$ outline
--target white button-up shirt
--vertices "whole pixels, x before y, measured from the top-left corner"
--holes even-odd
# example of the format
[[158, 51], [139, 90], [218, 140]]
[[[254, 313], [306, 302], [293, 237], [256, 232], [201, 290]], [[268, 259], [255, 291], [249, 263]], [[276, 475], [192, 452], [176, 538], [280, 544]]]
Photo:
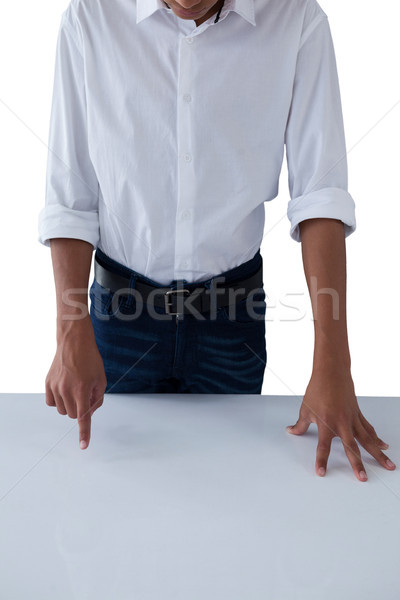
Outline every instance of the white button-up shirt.
[[287, 209], [291, 238], [300, 242], [299, 221], [315, 217], [341, 219], [346, 237], [356, 229], [355, 204], [347, 189], [347, 162], [342, 111], [335, 55], [328, 19], [316, 0], [226, 0], [216, 24], [214, 15], [197, 27], [195, 21], [178, 18], [161, 0], [71, 0], [61, 18], [56, 51], [53, 97], [50, 122], [45, 205], [39, 215], [39, 241], [48, 247], [50, 238], [61, 237], [83, 239], [124, 265], [165, 285], [178, 278], [192, 283], [217, 275], [252, 258], [261, 244], [265, 222], [264, 203], [276, 198], [285, 144], [288, 168], [290, 198]]

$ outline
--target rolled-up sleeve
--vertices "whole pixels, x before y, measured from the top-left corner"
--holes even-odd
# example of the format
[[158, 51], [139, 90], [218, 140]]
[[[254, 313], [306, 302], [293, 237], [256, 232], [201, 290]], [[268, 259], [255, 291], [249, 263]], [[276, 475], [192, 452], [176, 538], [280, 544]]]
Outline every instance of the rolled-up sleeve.
[[84, 63], [80, 31], [71, 4], [62, 15], [57, 40], [53, 92], [49, 131], [46, 179], [45, 205], [40, 212], [38, 219], [39, 242], [49, 247], [51, 238], [64, 237], [84, 240], [97, 247], [99, 238], [98, 199], [98, 180], [89, 154], [84, 71]]
[[344, 223], [345, 238], [356, 230], [355, 204], [347, 189], [348, 181], [346, 146], [340, 93], [335, 53], [328, 18], [314, 0], [310, 2], [311, 14], [303, 29], [298, 51], [292, 98], [285, 134], [286, 153], [288, 168], [290, 199], [288, 203], [287, 216], [290, 222], [290, 236], [296, 241], [301, 242], [299, 223], [305, 219], [321, 217], [339, 219]]

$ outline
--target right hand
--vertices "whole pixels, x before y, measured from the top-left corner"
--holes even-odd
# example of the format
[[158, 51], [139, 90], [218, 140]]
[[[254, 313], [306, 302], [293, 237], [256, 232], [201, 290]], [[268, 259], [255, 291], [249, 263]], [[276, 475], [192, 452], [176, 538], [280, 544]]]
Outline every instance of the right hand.
[[51, 406], [56, 406], [59, 413], [70, 417], [78, 419], [80, 448], [84, 449], [89, 446], [91, 426], [91, 418], [95, 410], [102, 405], [107, 382], [104, 365], [95, 340], [93, 328], [89, 318], [74, 322], [74, 326], [59, 338], [54, 359], [45, 380], [46, 396], [46, 405]]

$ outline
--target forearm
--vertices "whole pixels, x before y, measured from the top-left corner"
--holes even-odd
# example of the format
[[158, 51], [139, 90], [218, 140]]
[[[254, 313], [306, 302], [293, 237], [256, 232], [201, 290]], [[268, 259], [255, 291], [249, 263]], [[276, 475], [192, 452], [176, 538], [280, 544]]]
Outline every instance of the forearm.
[[346, 310], [346, 249], [343, 222], [335, 219], [327, 218], [306, 219], [300, 223], [303, 265], [311, 300], [314, 322], [315, 345], [314, 350], [313, 369], [327, 368], [331, 366], [350, 369], [350, 354], [348, 342]]
[[[91, 244], [83, 240], [64, 238], [52, 238], [50, 242], [53, 269], [56, 291], [57, 313], [57, 340], [59, 341], [66, 333], [76, 329], [83, 325], [87, 325], [90, 318], [88, 311], [88, 285], [93, 249]], [[76, 288], [77, 292], [73, 292]]]

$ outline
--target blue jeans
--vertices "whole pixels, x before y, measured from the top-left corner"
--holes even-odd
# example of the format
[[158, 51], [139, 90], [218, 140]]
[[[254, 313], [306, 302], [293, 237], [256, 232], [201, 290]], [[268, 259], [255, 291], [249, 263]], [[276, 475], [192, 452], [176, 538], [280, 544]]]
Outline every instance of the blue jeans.
[[[150, 313], [148, 305], [134, 297], [134, 293], [126, 295], [115, 294], [103, 287], [94, 279], [89, 291], [90, 301], [90, 315], [98, 348], [103, 360], [107, 381], [106, 393], [180, 393], [223, 394], [260, 394], [267, 360], [265, 333], [265, 317], [266, 305], [264, 287], [258, 288], [252, 295], [251, 309], [245, 299], [228, 306], [218, 308], [212, 317], [211, 312], [201, 313], [202, 320], [194, 314], [168, 315], [164, 308], [152, 305]], [[129, 278], [129, 288], [133, 291], [137, 280], [160, 287], [177, 288], [177, 279], [167, 286], [154, 281], [110, 258], [97, 247], [96, 254], [114, 270]], [[263, 262], [259, 249], [252, 259], [217, 276], [225, 276], [225, 283], [247, 277], [254, 273]], [[180, 279], [190, 291], [197, 288], [200, 282], [189, 283]], [[212, 279], [201, 281], [209, 289]]]

